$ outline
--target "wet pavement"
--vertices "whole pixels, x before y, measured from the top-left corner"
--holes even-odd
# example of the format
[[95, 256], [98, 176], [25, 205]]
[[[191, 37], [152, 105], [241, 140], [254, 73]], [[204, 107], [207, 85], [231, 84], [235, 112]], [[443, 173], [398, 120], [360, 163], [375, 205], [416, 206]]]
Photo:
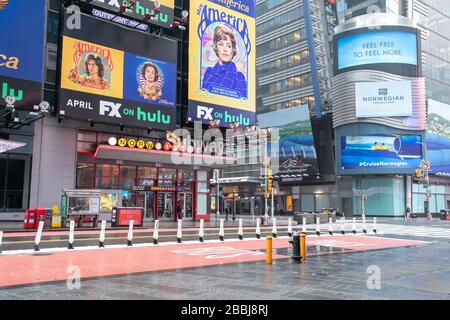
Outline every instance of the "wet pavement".
[[[380, 228], [386, 231], [380, 237], [410, 240], [423, 240], [431, 243], [424, 245], [417, 245], [371, 251], [351, 251], [345, 248], [332, 248], [325, 246], [315, 246], [308, 249], [309, 257], [305, 263], [299, 264], [290, 259], [291, 248], [274, 248], [274, 254], [287, 257], [274, 260], [272, 265], [266, 265], [264, 260], [240, 262], [206, 266], [198, 266], [175, 270], [146, 272], [138, 274], [112, 276], [81, 280], [81, 288], [70, 290], [65, 281], [36, 285], [31, 285], [9, 288], [0, 288], [0, 299], [125, 299], [160, 299], [183, 300], [189, 299], [212, 300], [248, 299], [252, 300], [331, 299], [372, 300], [397, 299], [420, 300], [427, 299], [450, 300], [450, 221], [416, 219], [407, 223], [402, 219], [391, 219], [380, 222]], [[380, 276], [379, 281], [373, 277], [378, 271]], [[179, 246], [184, 249], [189, 248], [188, 244]], [[225, 241], [225, 245], [233, 245], [231, 241]], [[325, 253], [333, 254], [314, 255], [319, 252]], [[431, 232], [428, 237], [426, 231]], [[421, 233], [417, 237], [414, 233]]]

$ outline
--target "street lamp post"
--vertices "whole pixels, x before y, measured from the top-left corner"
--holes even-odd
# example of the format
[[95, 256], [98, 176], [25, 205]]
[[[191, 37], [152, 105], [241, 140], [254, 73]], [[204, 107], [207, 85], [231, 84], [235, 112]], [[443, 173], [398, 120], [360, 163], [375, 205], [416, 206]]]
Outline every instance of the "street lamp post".
[[430, 164], [427, 158], [427, 148], [425, 143], [421, 142], [417, 142], [417, 143], [422, 145], [423, 146], [424, 154], [424, 158], [421, 162], [420, 165], [420, 169], [423, 170], [425, 179], [425, 189], [426, 189], [425, 193], [424, 202], [424, 211], [427, 216], [427, 219], [430, 220], [432, 219], [431, 213], [429, 207], [430, 190], [429, 175]]

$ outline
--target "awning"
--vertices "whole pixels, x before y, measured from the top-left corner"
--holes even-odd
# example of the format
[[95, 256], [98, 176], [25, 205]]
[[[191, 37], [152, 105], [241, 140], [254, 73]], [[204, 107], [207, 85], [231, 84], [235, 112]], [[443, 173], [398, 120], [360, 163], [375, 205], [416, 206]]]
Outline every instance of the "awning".
[[104, 145], [99, 145], [95, 153], [94, 158], [99, 159], [104, 159], [130, 161], [145, 162], [192, 166], [209, 167], [213, 169], [216, 168], [223, 168], [233, 164], [236, 162], [236, 158], [230, 157], [213, 156], [209, 155], [184, 153], [173, 152], [158, 150], [153, 150], [134, 148]]

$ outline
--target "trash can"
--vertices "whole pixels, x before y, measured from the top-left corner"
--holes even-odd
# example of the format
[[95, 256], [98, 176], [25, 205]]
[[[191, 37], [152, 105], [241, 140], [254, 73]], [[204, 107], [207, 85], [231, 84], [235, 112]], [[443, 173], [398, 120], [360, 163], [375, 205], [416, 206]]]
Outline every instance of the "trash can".
[[299, 232], [295, 232], [293, 235], [293, 239], [288, 242], [292, 244], [292, 254], [291, 258], [296, 261], [300, 261], [301, 260], [300, 251], [300, 234]]
[[52, 228], [61, 228], [61, 216], [59, 212], [59, 207], [57, 206], [53, 206], [52, 208], [51, 225]]

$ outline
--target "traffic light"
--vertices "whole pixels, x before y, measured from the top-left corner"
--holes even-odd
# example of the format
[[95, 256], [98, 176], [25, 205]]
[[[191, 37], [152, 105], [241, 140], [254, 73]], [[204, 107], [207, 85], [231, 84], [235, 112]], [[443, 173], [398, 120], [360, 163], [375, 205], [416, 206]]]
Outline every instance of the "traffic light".
[[415, 172], [415, 177], [417, 178], [421, 178], [423, 175], [423, 170], [421, 169], [416, 169]]
[[271, 171], [269, 168], [268, 172], [267, 185], [267, 191], [270, 192], [272, 191], [273, 183], [272, 169]]

